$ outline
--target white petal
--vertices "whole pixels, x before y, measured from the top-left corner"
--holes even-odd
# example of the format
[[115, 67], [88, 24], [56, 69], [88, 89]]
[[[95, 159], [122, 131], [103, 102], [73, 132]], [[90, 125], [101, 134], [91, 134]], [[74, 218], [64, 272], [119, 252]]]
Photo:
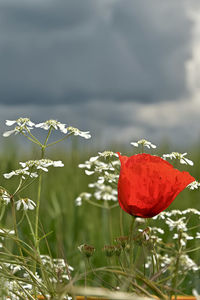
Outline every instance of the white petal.
[[15, 129], [13, 130], [7, 131], [3, 133], [4, 138], [5, 137], [8, 137], [14, 133], [17, 132]]
[[182, 159], [181, 157], [180, 162], [182, 164], [187, 164], [187, 162], [185, 160], [187, 159]]
[[16, 174], [15, 173], [13, 170], [12, 172], [3, 174], [4, 178], [8, 179], [12, 177], [12, 176]]
[[87, 175], [91, 175], [94, 174], [94, 171], [91, 171], [85, 170], [85, 174]]
[[53, 164], [54, 167], [63, 167], [64, 165], [62, 161], [54, 161]]
[[151, 143], [151, 147], [155, 149], [156, 147], [156, 145], [152, 144]]
[[21, 205], [21, 200], [20, 200], [16, 202], [16, 209], [19, 210]]
[[96, 160], [100, 157], [98, 156], [94, 156], [96, 157], [92, 157], [88, 160], [91, 162], [97, 161]]
[[138, 147], [138, 143], [134, 142], [131, 142], [130, 144], [136, 147]]
[[4, 123], [8, 126], [11, 126], [16, 123], [16, 120], [6, 120], [6, 123]]
[[195, 165], [194, 164], [193, 161], [189, 160], [190, 159], [185, 158], [186, 162], [191, 166]]

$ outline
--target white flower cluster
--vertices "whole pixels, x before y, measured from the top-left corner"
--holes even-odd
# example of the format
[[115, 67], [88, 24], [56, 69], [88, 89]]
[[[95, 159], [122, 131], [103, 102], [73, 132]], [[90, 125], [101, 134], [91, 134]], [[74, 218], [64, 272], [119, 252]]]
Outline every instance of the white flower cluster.
[[172, 220], [171, 218], [167, 218], [165, 222], [169, 227], [170, 231], [174, 230], [175, 228], [178, 231], [187, 231], [186, 217], [182, 217], [182, 218], [177, 219], [179, 220]]
[[41, 128], [45, 130], [50, 130], [48, 129], [52, 128], [56, 130], [60, 130], [62, 133], [66, 134], [67, 132], [66, 124], [64, 124], [56, 120], [53, 120], [51, 119], [46, 121], [35, 125], [36, 128]]
[[187, 164], [191, 166], [195, 165], [194, 164], [192, 161], [185, 157], [187, 154], [188, 153], [184, 153], [182, 154], [177, 152], [173, 152], [169, 154], [163, 154], [162, 157], [165, 161], [168, 158], [172, 159], [176, 159], [180, 161], [181, 164]]
[[82, 131], [77, 128], [70, 126], [66, 128], [68, 129], [67, 130], [69, 134], [73, 134], [73, 135], [82, 137], [86, 139], [92, 138], [91, 137], [90, 132], [88, 131]]
[[51, 282], [56, 283], [60, 283], [65, 282], [65, 281], [70, 279], [71, 270], [72, 271], [74, 270], [73, 267], [67, 264], [64, 259], [60, 258], [54, 259], [47, 255], [40, 255], [41, 260], [43, 265], [44, 265], [46, 270], [52, 271], [53, 268], [54, 272], [52, 274], [56, 275], [51, 278], [49, 278]]
[[111, 201], [109, 200], [116, 201], [117, 201], [117, 190], [113, 188], [109, 185], [107, 185], [100, 183], [96, 182], [98, 183], [90, 183], [88, 186], [91, 188], [95, 188], [95, 191], [93, 195], [94, 195], [95, 199], [100, 200]]
[[19, 210], [20, 210], [21, 206], [22, 208], [22, 209], [26, 211], [27, 210], [34, 210], [36, 205], [35, 202], [28, 198], [24, 198], [19, 200], [16, 202], [16, 209]]
[[55, 161], [48, 159], [43, 159], [39, 160], [31, 160], [24, 162], [20, 162], [19, 164], [23, 167], [20, 169], [14, 170], [9, 173], [6, 173], [2, 175], [7, 179], [9, 179], [13, 176], [21, 176], [22, 179], [25, 179], [26, 177], [27, 176], [31, 178], [35, 178], [39, 176], [38, 175], [37, 172], [31, 172], [33, 169], [34, 168], [37, 170], [42, 170], [46, 172], [48, 172], [48, 167], [52, 166], [55, 167], [62, 167], [65, 165], [59, 160], [60, 161]]
[[0, 198], [3, 202], [3, 203], [7, 205], [10, 201], [11, 196], [9, 194], [5, 189], [0, 189]]
[[[28, 295], [33, 299], [32, 295], [36, 292], [38, 296], [41, 295], [41, 286], [44, 286], [44, 283], [38, 274], [39, 273], [34, 273], [27, 269], [22, 266], [24, 265], [18, 265], [14, 263], [1, 263], [0, 268], [6, 271], [6, 279], [1, 274], [0, 281], [1, 292], [3, 291], [5, 298], [9, 300], [14, 300], [27, 299]], [[62, 283], [66, 283], [70, 278], [70, 274], [73, 269], [71, 266], [67, 265], [63, 259], [53, 259], [46, 255], [41, 255], [40, 257], [45, 269], [47, 270], [50, 276], [49, 279], [51, 283], [56, 285]], [[72, 298], [67, 295], [62, 297], [62, 299], [72, 300]], [[51, 299], [50, 295], [46, 293], [45, 295], [45, 299]], [[17, 276], [17, 280], [12, 279]]]
[[76, 207], [77, 206], [81, 206], [82, 205], [82, 201], [87, 200], [89, 200], [90, 199], [92, 195], [89, 193], [84, 192], [80, 194], [75, 200]]
[[2, 136], [7, 137], [13, 134], [24, 133], [26, 133], [35, 128], [41, 128], [45, 130], [49, 130], [50, 128], [55, 130], [59, 130], [61, 132], [65, 134], [72, 134], [76, 136], [80, 136], [88, 140], [91, 136], [89, 131], [82, 131], [78, 129], [71, 126], [67, 127], [67, 125], [56, 120], [51, 119], [37, 124], [33, 123], [29, 118], [20, 118], [16, 120], [6, 120], [6, 124], [7, 126], [11, 126], [15, 125], [14, 129], [4, 132]]
[[85, 175], [91, 175], [96, 174], [98, 177], [96, 182], [88, 185], [89, 188], [94, 188], [93, 193], [83, 193], [75, 200], [77, 205], [81, 206], [84, 196], [86, 200], [90, 198], [94, 198], [97, 200], [113, 201], [117, 201], [117, 191], [116, 187], [119, 176], [119, 172], [120, 162], [117, 153], [110, 151], [106, 151], [102, 152], [98, 152], [98, 155], [90, 158], [89, 160], [82, 164], [79, 164], [79, 168], [85, 168]]
[[[115, 160], [112, 159], [114, 158], [118, 158], [118, 155], [115, 153], [111, 151], [104, 151], [103, 153], [99, 152], [99, 155], [92, 157], [87, 161], [86, 160], [84, 164], [79, 164], [79, 168], [83, 168], [87, 169], [85, 171], [86, 175], [91, 175], [95, 173], [99, 175], [103, 175], [107, 171], [106, 176], [112, 175], [116, 168], [120, 166], [120, 162], [119, 159]], [[99, 160], [103, 158], [105, 159], [110, 158], [108, 159], [110, 160], [106, 161]], [[115, 178], [118, 179], [118, 177]]]
[[11, 126], [15, 124], [16, 124], [15, 128], [13, 130], [7, 131], [3, 133], [3, 136], [6, 137], [10, 136], [12, 134], [17, 134], [23, 132], [25, 132], [32, 129], [36, 125], [28, 118], [20, 118], [16, 120], [6, 120], [6, 124], [7, 126]]
[[138, 147], [140, 145], [144, 147], [147, 147], [148, 149], [152, 148], [155, 149], [156, 147], [157, 146], [151, 143], [151, 142], [144, 139], [142, 139], [136, 142], [131, 142], [130, 144], [135, 147]]
[[31, 160], [24, 162], [20, 162], [20, 165], [24, 168], [31, 168], [35, 167], [37, 170], [41, 170], [40, 169], [46, 172], [48, 172], [48, 167], [52, 166], [55, 167], [62, 167], [65, 165], [59, 160], [60, 161], [55, 161], [48, 159], [42, 159], [38, 160]]
[[192, 190], [198, 189], [200, 186], [200, 182], [196, 181], [194, 181], [188, 185], [187, 188], [191, 189]]
[[185, 232], [182, 232], [181, 236], [180, 238], [179, 234], [175, 233], [173, 237], [173, 239], [178, 239], [176, 240], [180, 239], [180, 243], [182, 247], [186, 247], [187, 241], [189, 240], [193, 240], [194, 238], [194, 237], [189, 235]]
[[152, 219], [157, 220], [155, 219], [159, 219], [163, 220], [169, 217], [175, 217], [183, 215], [192, 214], [200, 216], [200, 211], [196, 209], [192, 208], [187, 208], [189, 209], [183, 210], [184, 211], [178, 210], [164, 211], [157, 215], [152, 218]]
[[14, 170], [9, 173], [5, 173], [3, 174], [4, 178], [9, 179], [13, 176], [21, 176], [23, 180], [24, 178], [25, 180], [25, 176], [29, 176], [31, 178], [38, 177], [38, 174], [34, 172], [30, 172], [28, 171], [28, 167], [26, 168]]

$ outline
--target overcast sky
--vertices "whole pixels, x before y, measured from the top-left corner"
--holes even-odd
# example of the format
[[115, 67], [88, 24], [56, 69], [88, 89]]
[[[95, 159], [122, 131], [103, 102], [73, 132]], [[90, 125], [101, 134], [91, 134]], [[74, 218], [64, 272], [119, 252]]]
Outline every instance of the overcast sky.
[[84, 130], [91, 130], [95, 144], [100, 137], [102, 141], [117, 140], [125, 143], [142, 138], [150, 139], [156, 144], [166, 137], [174, 143], [182, 144], [191, 143], [200, 138], [200, 31], [200, 7], [196, 0], [171, 0], [167, 1], [153, 0], [6, 0], [0, 0], [0, 124], [3, 125], [5, 119], [15, 119], [21, 116], [27, 116], [37, 122], [47, 119], [54, 118]]

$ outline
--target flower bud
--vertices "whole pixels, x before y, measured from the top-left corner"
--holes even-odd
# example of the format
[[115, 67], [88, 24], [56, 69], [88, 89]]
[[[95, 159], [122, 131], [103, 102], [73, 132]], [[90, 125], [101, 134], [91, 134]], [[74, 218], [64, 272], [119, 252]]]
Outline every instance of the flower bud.
[[114, 240], [124, 249], [125, 248], [129, 240], [129, 237], [127, 236], [121, 236], [119, 237], [118, 237]]
[[78, 247], [78, 248], [80, 252], [84, 254], [87, 258], [89, 258], [94, 254], [95, 248], [93, 246], [85, 244], [83, 244]]
[[115, 253], [115, 246], [111, 245], [105, 245], [103, 249], [102, 249], [105, 253], [107, 257], [112, 257]]
[[115, 255], [119, 257], [121, 253], [122, 247], [120, 244], [116, 244], [118, 245], [115, 245]]

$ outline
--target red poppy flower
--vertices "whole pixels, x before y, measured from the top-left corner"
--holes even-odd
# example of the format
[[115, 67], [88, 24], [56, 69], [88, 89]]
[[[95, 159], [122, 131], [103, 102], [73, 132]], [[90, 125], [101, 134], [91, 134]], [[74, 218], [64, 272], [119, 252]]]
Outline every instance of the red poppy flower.
[[118, 184], [118, 198], [121, 208], [129, 214], [145, 218], [149, 218], [158, 214], [169, 206], [180, 192], [189, 184], [196, 180], [187, 172], [182, 172], [174, 168], [171, 164], [159, 157], [148, 154], [138, 154], [130, 157], [122, 156], [118, 153], [121, 164], [120, 174]]

